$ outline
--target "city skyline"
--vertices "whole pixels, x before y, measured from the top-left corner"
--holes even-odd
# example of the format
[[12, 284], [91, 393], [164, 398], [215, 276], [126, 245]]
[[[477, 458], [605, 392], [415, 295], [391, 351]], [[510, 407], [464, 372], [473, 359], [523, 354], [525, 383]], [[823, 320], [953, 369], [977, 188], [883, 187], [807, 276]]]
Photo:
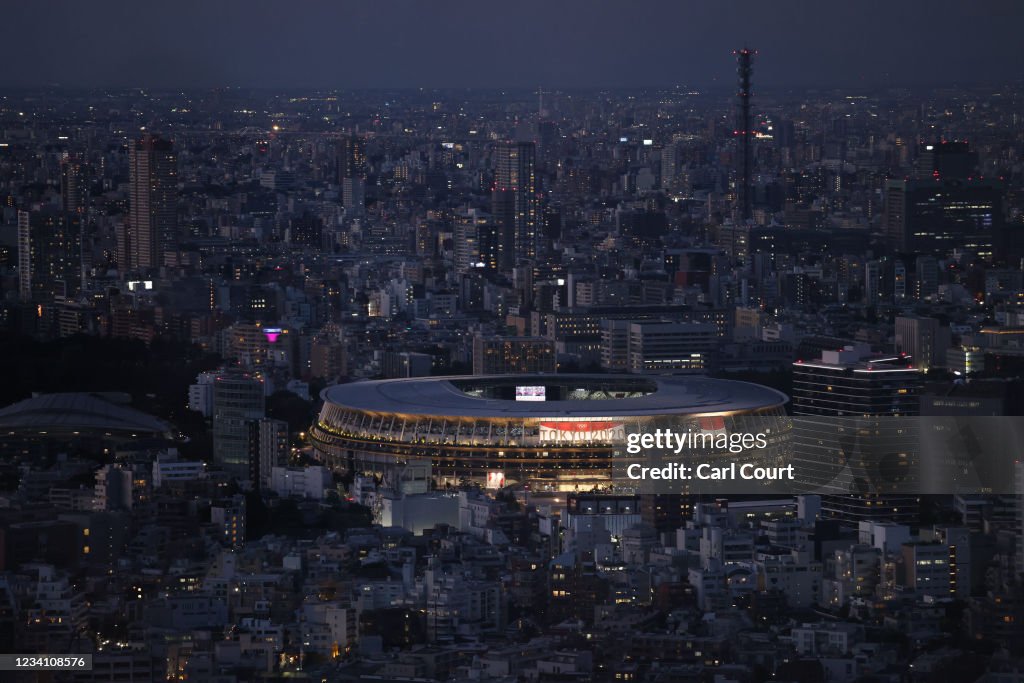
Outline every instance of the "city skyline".
[[525, 3], [77, 3], [10, 6], [2, 54], [14, 68], [0, 82], [0, 679], [220, 683], [423, 681], [450, 683], [1020, 683], [1024, 656], [1024, 462], [1024, 348], [1024, 53], [1016, 42], [1024, 5], [952, 3]]

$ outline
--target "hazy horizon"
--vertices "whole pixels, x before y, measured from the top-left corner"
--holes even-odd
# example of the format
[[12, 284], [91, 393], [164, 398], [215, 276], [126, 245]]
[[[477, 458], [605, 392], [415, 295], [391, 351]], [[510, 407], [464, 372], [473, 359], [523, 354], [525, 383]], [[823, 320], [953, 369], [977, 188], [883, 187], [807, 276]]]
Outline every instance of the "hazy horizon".
[[893, 4], [874, 0], [842, 5], [736, 0], [711, 5], [653, 0], [624, 5], [603, 0], [549, 3], [527, 0], [509, 6], [455, 0], [442, 5], [405, 0], [366, 2], [306, 2], [294, 7], [260, 0], [205, 3], [193, 0], [167, 5], [116, 2], [70, 3], [47, 0], [34, 3], [4, 3], [9, 30], [0, 53], [14, 68], [1, 78], [2, 87], [40, 86], [176, 89], [224, 87], [322, 89], [609, 88], [685, 86], [731, 88], [735, 78], [731, 51], [746, 44], [759, 50], [754, 77], [757, 88], [825, 88], [930, 87], [1019, 81], [1024, 70], [1024, 56], [1016, 32], [1024, 22], [1024, 3], [995, 0], [977, 3], [915, 0]]

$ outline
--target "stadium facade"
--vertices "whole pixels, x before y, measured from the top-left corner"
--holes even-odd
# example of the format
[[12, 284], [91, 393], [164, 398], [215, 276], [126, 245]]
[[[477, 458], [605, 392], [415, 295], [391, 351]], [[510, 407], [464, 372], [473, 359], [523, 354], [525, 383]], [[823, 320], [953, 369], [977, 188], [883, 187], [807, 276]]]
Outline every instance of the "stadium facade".
[[750, 383], [693, 376], [580, 375], [503, 375], [417, 378], [359, 382], [329, 387], [322, 392], [323, 408], [309, 434], [320, 459], [337, 470], [399, 478], [401, 468], [427, 465], [435, 487], [471, 482], [494, 488], [512, 484], [529, 484], [537, 490], [584, 490], [610, 485], [615, 458], [623, 458], [626, 435], [638, 431], [652, 431], [660, 426], [697, 431], [749, 430], [752, 418], [772, 425], [784, 419], [787, 396], [775, 390]]

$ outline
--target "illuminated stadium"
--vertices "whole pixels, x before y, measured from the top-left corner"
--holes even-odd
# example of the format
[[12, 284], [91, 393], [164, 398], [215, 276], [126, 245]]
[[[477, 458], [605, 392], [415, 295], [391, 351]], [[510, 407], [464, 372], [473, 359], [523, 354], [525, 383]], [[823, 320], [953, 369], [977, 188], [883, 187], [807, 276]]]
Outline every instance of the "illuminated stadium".
[[772, 425], [784, 418], [785, 395], [772, 389], [749, 383], [694, 376], [566, 375], [509, 375], [417, 378], [360, 382], [329, 387], [321, 393], [325, 405], [310, 434], [318, 454], [325, 463], [339, 470], [387, 475], [397, 468], [429, 461], [435, 486], [470, 481], [493, 487], [529, 483], [536, 489], [580, 490], [609, 485], [614, 459], [623, 457], [625, 434], [665, 426], [706, 431], [737, 429], [740, 417], [748, 431], [751, 419]]

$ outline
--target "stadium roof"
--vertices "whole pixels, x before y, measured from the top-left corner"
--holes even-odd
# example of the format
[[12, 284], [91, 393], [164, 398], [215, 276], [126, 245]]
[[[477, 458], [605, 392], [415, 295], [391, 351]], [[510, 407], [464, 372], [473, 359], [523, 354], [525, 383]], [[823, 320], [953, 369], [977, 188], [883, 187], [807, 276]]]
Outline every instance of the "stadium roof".
[[[461, 376], [393, 379], [356, 382], [329, 387], [320, 394], [325, 401], [336, 405], [369, 412], [433, 416], [499, 418], [631, 416], [704, 414], [746, 412], [783, 405], [789, 400], [783, 393], [757, 384], [696, 376], [592, 375], [552, 374], [544, 375]], [[487, 386], [500, 387], [531, 386], [606, 387], [620, 385], [642, 385], [651, 393], [623, 398], [608, 398], [588, 400], [516, 400], [476, 396], [466, 393], [465, 388]]]
[[64, 432], [114, 432], [144, 435], [170, 434], [172, 428], [169, 423], [130, 407], [113, 402], [114, 395], [90, 393], [55, 393], [39, 395], [18, 402], [0, 410], [0, 431], [22, 431], [26, 430]]

